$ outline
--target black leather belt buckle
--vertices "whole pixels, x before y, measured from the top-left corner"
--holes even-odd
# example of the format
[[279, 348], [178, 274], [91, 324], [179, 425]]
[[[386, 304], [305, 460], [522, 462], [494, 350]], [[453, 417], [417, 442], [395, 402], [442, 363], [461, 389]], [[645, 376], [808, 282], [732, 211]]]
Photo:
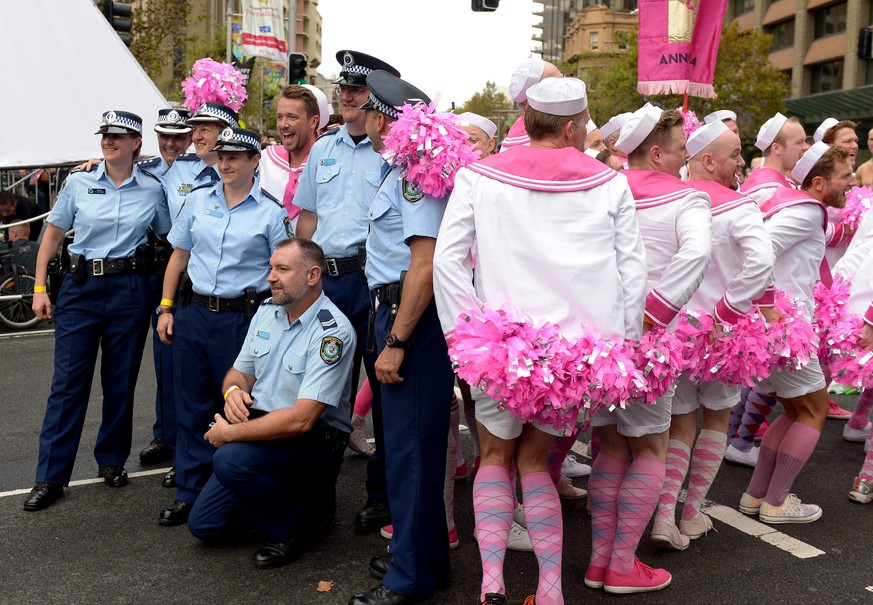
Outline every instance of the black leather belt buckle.
[[211, 295], [207, 297], [207, 304], [206, 306], [209, 311], [214, 312], [220, 312], [220, 306], [221, 298]]
[[104, 276], [104, 259], [95, 259], [91, 261], [91, 272], [92, 276]]
[[332, 258], [326, 258], [326, 264], [327, 272], [329, 276], [336, 277], [340, 275], [338, 266], [337, 265], [336, 259]]

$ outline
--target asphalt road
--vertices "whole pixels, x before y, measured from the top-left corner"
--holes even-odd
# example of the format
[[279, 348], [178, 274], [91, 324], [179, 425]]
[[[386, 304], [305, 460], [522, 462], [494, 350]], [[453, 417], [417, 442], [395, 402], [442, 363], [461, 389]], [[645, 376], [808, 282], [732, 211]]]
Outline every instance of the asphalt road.
[[[67, 497], [45, 511], [26, 514], [20, 507], [32, 484], [38, 449], [38, 436], [51, 376], [53, 339], [50, 335], [0, 336], [2, 391], [0, 403], [4, 432], [0, 445], [0, 604], [39, 603], [86, 603], [345, 604], [351, 594], [374, 586], [366, 571], [369, 557], [383, 551], [388, 543], [377, 535], [359, 536], [352, 531], [352, 519], [364, 501], [365, 459], [348, 455], [338, 484], [339, 504], [335, 526], [318, 547], [289, 567], [269, 571], [256, 570], [248, 561], [261, 542], [254, 536], [220, 548], [204, 547], [182, 527], [166, 528], [157, 525], [158, 511], [173, 500], [173, 492], [160, 487], [160, 468], [141, 468], [136, 453], [151, 440], [154, 380], [150, 354], [145, 356], [137, 390], [133, 455], [127, 467], [132, 476], [129, 487], [113, 490], [98, 482], [70, 486]], [[681, 553], [658, 550], [644, 538], [638, 553], [642, 561], [671, 570], [674, 584], [660, 593], [618, 597], [585, 588], [581, 580], [590, 551], [590, 528], [584, 500], [563, 502], [565, 533], [563, 577], [566, 604], [614, 602], [690, 604], [783, 603], [800, 604], [873, 602], [873, 560], [869, 547], [873, 528], [873, 507], [850, 502], [845, 495], [863, 459], [862, 445], [841, 440], [842, 421], [829, 420], [815, 454], [793, 488], [803, 499], [822, 505], [825, 516], [814, 524], [762, 529], [731, 512], [750, 476], [751, 469], [724, 465], [711, 492], [715, 530]], [[453, 583], [436, 598], [440, 604], [476, 604], [481, 571], [473, 532], [470, 480], [457, 482], [455, 511], [462, 545], [452, 553]], [[99, 422], [101, 388], [96, 380], [73, 480], [94, 480], [97, 468], [91, 452]], [[536, 566], [533, 554], [510, 552], [505, 565], [509, 597], [522, 599], [536, 588]], [[315, 591], [321, 580], [334, 582], [330, 592]], [[855, 397], [837, 397], [845, 407], [853, 407]], [[469, 436], [461, 439], [469, 458]]]

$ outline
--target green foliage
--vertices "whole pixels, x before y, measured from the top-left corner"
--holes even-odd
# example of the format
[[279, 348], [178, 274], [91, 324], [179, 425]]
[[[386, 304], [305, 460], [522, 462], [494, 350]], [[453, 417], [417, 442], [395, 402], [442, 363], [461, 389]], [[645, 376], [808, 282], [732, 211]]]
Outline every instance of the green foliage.
[[495, 120], [499, 115], [500, 110], [508, 111], [513, 109], [513, 102], [502, 92], [498, 91], [495, 83], [491, 81], [487, 81], [484, 90], [476, 93], [461, 106], [456, 109], [456, 113], [470, 112]]

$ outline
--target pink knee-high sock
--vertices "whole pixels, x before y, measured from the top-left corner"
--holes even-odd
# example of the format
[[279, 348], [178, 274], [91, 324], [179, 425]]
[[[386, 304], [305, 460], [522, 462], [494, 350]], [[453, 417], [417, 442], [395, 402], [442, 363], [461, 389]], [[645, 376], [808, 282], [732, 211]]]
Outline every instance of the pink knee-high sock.
[[630, 462], [601, 451], [594, 462], [588, 485], [591, 510], [592, 546], [591, 565], [606, 568], [609, 564], [612, 552], [616, 526], [617, 497]]
[[870, 413], [873, 408], [873, 389], [864, 389], [858, 399], [851, 418], [847, 424], [850, 428], [857, 429], [864, 429], [870, 418]]
[[572, 434], [556, 438], [553, 442], [548, 455], [547, 464], [547, 468], [550, 476], [556, 485], [561, 478], [561, 468], [564, 460], [576, 442], [580, 429], [576, 429]]
[[762, 441], [758, 460], [746, 492], [754, 498], [763, 498], [766, 494], [775, 468], [777, 453], [781, 441], [793, 422], [783, 414], [770, 426]]
[[655, 517], [655, 521], [665, 521], [675, 524], [675, 511], [677, 499], [689, 467], [690, 453], [689, 446], [680, 440], [670, 439], [667, 455], [665, 475], [663, 487], [660, 495]]
[[539, 578], [535, 601], [540, 605], [564, 605], [561, 583], [563, 527], [561, 504], [553, 481], [548, 472], [536, 472], [521, 476], [521, 482], [524, 500], [524, 511], [527, 527], [539, 568]]
[[812, 454], [819, 439], [820, 431], [814, 427], [798, 422], [793, 422], [782, 440], [777, 454], [776, 463], [766, 496], [765, 501], [771, 505], [778, 506], [784, 502], [794, 481]]
[[368, 378], [360, 388], [355, 398], [353, 414], [364, 418], [370, 411], [372, 407], [373, 393]]
[[867, 447], [867, 451], [861, 471], [859, 473], [859, 477], [869, 482], [873, 481], [873, 431], [871, 431], [866, 440]]
[[690, 520], [697, 515], [722, 463], [727, 439], [727, 434], [703, 428], [700, 433], [691, 456], [689, 483], [686, 500], [682, 515], [683, 520]]
[[657, 504], [663, 485], [665, 473], [665, 461], [640, 455], [632, 460], [619, 490], [617, 501], [617, 522], [612, 555], [609, 565], [611, 572], [628, 573], [633, 567], [637, 546]]
[[505, 594], [505, 586], [503, 572], [503, 566], [514, 509], [514, 491], [507, 470], [497, 465], [481, 466], [474, 480], [473, 501], [477, 538], [482, 562], [483, 576], [480, 599], [484, 601], [484, 594], [491, 592]]

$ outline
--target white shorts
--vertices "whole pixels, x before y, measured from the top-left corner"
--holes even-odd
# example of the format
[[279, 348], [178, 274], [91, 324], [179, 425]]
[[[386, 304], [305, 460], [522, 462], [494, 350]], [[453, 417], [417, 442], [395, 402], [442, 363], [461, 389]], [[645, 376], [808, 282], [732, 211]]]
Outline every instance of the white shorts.
[[774, 372], [766, 379], [759, 383], [761, 390], [768, 394], [775, 393], [782, 398], [791, 398], [803, 396], [825, 388], [826, 384], [818, 359], [813, 358], [809, 363], [798, 371], [778, 370]]
[[716, 411], [730, 408], [740, 401], [740, 385], [727, 385], [716, 382], [704, 382], [696, 384], [683, 373], [678, 380], [673, 400], [672, 415], [684, 415], [695, 411], [701, 407]]
[[666, 432], [669, 428], [671, 419], [672, 401], [675, 386], [663, 396], [658, 398], [653, 406], [643, 402], [635, 402], [628, 405], [625, 409], [617, 408], [611, 412], [603, 408], [596, 417], [592, 418], [591, 425], [595, 427], [602, 426], [617, 425], [617, 432], [626, 437], [639, 437]]
[[[519, 437], [525, 424], [507, 410], [500, 410], [497, 403], [486, 392], [471, 385], [471, 395], [475, 404], [476, 420], [484, 426], [492, 435], [505, 440], [512, 440]], [[548, 434], [556, 436], [562, 436], [574, 430], [576, 426], [568, 427], [565, 432], [550, 425], [531, 422], [536, 428]]]

